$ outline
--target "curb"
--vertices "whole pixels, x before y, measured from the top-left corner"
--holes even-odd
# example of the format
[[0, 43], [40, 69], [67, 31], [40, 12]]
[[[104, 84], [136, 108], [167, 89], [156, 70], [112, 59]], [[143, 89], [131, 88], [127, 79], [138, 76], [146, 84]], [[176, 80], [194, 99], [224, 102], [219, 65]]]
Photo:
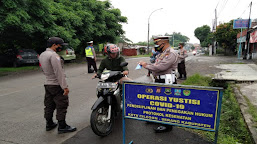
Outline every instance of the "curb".
[[241, 112], [244, 118], [245, 123], [247, 124], [247, 127], [255, 144], [257, 144], [257, 132], [255, 126], [254, 128], [254, 123], [256, 122], [252, 121], [253, 119], [253, 118], [250, 113], [249, 115], [248, 108], [249, 110], [249, 108], [247, 103], [244, 97], [241, 93], [239, 89], [240, 88], [234, 87], [234, 91], [235, 95], [240, 107]]

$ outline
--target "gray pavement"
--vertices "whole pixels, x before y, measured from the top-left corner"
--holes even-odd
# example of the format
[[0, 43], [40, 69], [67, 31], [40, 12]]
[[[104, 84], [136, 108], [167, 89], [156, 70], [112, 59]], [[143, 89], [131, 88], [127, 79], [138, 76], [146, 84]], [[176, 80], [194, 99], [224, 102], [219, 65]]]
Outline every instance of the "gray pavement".
[[215, 79], [222, 80], [233, 81], [237, 81], [237, 82], [241, 81], [256, 82], [257, 80], [257, 65], [255, 64], [222, 64], [215, 66], [218, 68], [223, 70], [215, 75]]
[[[0, 78], [0, 144], [28, 144], [45, 143], [50, 144], [63, 143], [67, 144], [76, 143], [91, 143], [96, 144], [109, 143], [113, 144], [122, 142], [122, 126], [120, 117], [117, 118], [116, 125], [113, 132], [110, 136], [103, 138], [96, 136], [92, 131], [89, 123], [89, 119], [91, 111], [90, 108], [96, 99], [95, 92], [95, 87], [98, 80], [91, 80], [92, 74], [87, 74], [86, 65], [83, 64], [66, 67], [66, 72], [68, 79], [68, 83], [71, 89], [70, 96], [70, 106], [68, 110], [67, 120], [69, 124], [78, 128], [77, 132], [58, 135], [56, 129], [47, 133], [44, 128], [45, 124], [43, 116], [43, 100], [44, 92], [43, 85], [44, 77], [41, 72], [34, 72], [9, 76]], [[257, 97], [256, 83], [252, 82], [257, 74], [256, 66], [253, 62], [244, 60], [239, 60], [235, 57], [222, 57], [193, 56], [188, 58], [186, 63], [188, 76], [197, 73], [204, 75], [217, 75], [216, 79], [232, 80], [236, 81], [239, 76], [247, 76], [238, 80], [245, 83], [239, 83], [238, 98], [244, 100], [244, 95], [248, 98], [254, 106], [257, 106], [256, 95]], [[157, 124], [146, 124], [145, 122], [134, 120], [126, 120], [127, 143], [133, 140], [135, 144], [142, 143], [150, 143], [148, 144], [160, 143], [164, 144], [169, 143], [210, 143], [197, 135], [178, 127], [174, 127], [173, 131], [163, 134], [155, 134], [152, 129]], [[138, 78], [139, 81], [150, 79], [152, 78], [146, 77], [147, 70], [134, 70], [138, 61], [141, 60], [149, 61], [149, 58], [137, 58], [133, 59], [129, 59], [130, 78], [134, 79]], [[246, 122], [252, 122], [248, 124], [250, 130], [255, 130], [254, 123], [251, 117], [247, 112], [247, 105], [245, 101], [239, 103], [245, 118]], [[253, 136], [256, 141], [256, 132], [252, 131]], [[240, 69], [243, 67], [249, 68], [245, 70]], [[246, 63], [244, 64], [237, 64], [239, 63]]]
[[[251, 104], [255, 106], [256, 110], [257, 108], [257, 79], [257, 65], [254, 63], [244, 63], [239, 64], [235, 63], [236, 64], [223, 64], [215, 65], [215, 67], [221, 69], [222, 71], [215, 74], [215, 75], [214, 79], [218, 80], [227, 81], [233, 81], [236, 83], [237, 87], [238, 88], [234, 88], [234, 91], [240, 107], [242, 113], [249, 130], [255, 143], [257, 143], [257, 134], [256, 123], [254, 120], [252, 116], [249, 112], [249, 105], [247, 101], [251, 102]], [[241, 60], [241, 62], [248, 62], [245, 60]], [[235, 62], [239, 60], [235, 58]]]

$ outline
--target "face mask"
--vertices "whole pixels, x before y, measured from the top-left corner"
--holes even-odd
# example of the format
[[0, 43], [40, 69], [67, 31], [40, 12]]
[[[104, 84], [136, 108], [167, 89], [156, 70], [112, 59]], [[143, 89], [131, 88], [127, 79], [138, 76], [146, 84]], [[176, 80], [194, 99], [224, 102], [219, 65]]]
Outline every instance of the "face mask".
[[56, 48], [56, 52], [58, 52], [62, 51], [62, 46], [60, 46]]
[[159, 47], [155, 49], [157, 50], [155, 51], [162, 52], [162, 48], [163, 49], [165, 45], [166, 44], [162, 43], [158, 46]]

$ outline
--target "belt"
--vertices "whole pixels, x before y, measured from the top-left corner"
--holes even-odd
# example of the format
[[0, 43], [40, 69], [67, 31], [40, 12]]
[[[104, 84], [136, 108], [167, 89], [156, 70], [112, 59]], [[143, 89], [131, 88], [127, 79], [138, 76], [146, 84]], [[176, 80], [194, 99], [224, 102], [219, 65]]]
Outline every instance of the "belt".
[[160, 76], [156, 76], [153, 78], [158, 79], [165, 79], [167, 77], [164, 75], [158, 75]]
[[[159, 75], [154, 77], [156, 79], [165, 79], [166, 77], [166, 75]], [[175, 71], [173, 69], [171, 74], [175, 74]]]

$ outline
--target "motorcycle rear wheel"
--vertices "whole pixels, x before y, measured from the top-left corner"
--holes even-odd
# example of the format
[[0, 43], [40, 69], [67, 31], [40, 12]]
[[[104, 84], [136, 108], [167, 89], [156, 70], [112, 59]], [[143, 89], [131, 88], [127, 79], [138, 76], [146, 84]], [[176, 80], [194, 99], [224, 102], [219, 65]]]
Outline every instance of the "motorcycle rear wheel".
[[96, 109], [92, 111], [90, 120], [91, 126], [92, 129], [95, 134], [99, 136], [103, 136], [103, 137], [108, 135], [112, 132], [114, 123], [114, 113], [112, 112], [110, 121], [104, 120], [108, 115], [108, 109], [109, 109], [108, 105], [99, 105]]

